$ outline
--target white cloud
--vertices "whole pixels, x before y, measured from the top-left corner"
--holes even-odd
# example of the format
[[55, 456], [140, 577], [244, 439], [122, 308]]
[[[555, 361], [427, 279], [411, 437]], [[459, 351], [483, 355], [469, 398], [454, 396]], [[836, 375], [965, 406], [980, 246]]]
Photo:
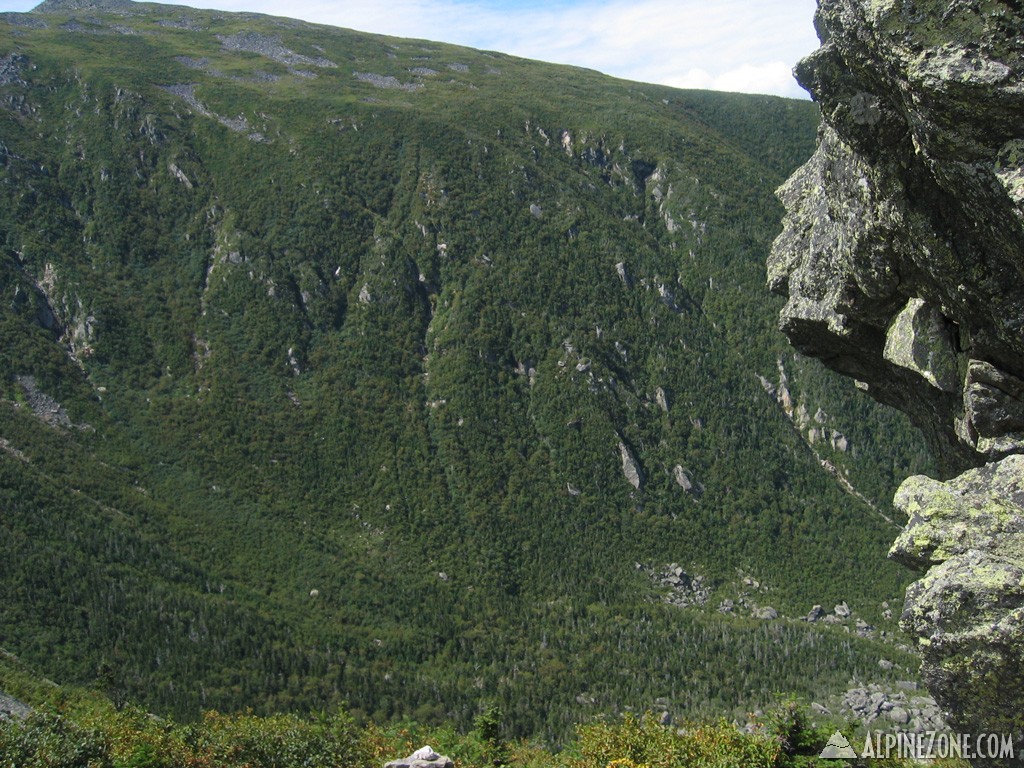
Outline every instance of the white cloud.
[[362, 0], [358, 3], [345, 2], [328, 5], [330, 23], [369, 31], [432, 39], [490, 49], [525, 57], [592, 68], [621, 78], [686, 87], [698, 87], [804, 96], [790, 72], [798, 60], [818, 46], [812, 23], [815, 0], [581, 0], [528, 7], [510, 2], [500, 6], [492, 0], [401, 0], [385, 3], [381, 0]]
[[777, 61], [758, 65], [745, 65], [737, 69], [726, 72], [717, 76], [710, 88], [717, 90], [732, 91], [748, 93], [769, 93], [785, 95], [797, 95], [799, 88], [793, 78], [791, 65]]

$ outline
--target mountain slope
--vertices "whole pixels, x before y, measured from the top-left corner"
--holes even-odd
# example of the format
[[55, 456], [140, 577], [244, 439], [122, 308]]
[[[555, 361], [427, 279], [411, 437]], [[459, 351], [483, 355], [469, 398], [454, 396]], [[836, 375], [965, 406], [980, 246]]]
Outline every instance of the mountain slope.
[[[884, 621], [882, 601], [899, 599], [906, 575], [881, 560], [893, 532], [883, 517], [841, 486], [822, 461], [882, 509], [898, 476], [928, 464], [918, 439], [899, 418], [852, 396], [852, 388], [790, 352], [773, 326], [779, 303], [765, 294], [763, 261], [781, 213], [771, 191], [812, 150], [817, 114], [808, 102], [680, 91], [430, 42], [391, 39], [267, 17], [127, 3], [92, 5], [48, 2], [34, 12], [0, 20], [0, 230], [2, 490], [6, 495], [2, 644], [56, 676], [88, 681], [105, 660], [128, 692], [154, 707], [190, 714], [203, 707], [309, 708], [343, 698], [371, 714], [469, 721], [482, 701], [501, 702], [516, 732], [558, 736], [584, 713], [668, 700], [672, 707], [724, 711], [758, 703], [783, 687], [814, 695], [872, 673], [884, 647], [801, 624], [751, 621], [754, 604], [800, 616], [814, 603], [848, 602], [872, 625]], [[711, 587], [706, 610], [667, 607], [657, 573], [676, 562]], [[745, 616], [719, 615], [723, 599]]]

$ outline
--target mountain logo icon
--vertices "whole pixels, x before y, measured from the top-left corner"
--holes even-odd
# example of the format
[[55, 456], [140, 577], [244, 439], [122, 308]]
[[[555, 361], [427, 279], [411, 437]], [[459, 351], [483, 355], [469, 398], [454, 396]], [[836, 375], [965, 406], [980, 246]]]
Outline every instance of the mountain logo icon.
[[825, 759], [849, 759], [859, 757], [856, 753], [842, 733], [837, 730], [829, 739], [825, 747], [820, 754], [818, 758]]

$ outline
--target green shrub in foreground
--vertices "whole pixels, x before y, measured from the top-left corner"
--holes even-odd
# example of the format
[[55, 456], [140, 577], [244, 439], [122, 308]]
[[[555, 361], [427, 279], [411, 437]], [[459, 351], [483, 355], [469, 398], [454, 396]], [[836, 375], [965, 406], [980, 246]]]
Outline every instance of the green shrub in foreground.
[[779, 741], [768, 734], [745, 734], [726, 721], [695, 724], [679, 729], [672, 729], [661, 726], [650, 717], [626, 715], [619, 724], [598, 724], [580, 728], [578, 745], [579, 759], [572, 761], [572, 768], [729, 768], [742, 765], [746, 768], [770, 768], [777, 765], [781, 751]]
[[35, 712], [23, 720], [0, 720], [0, 768], [111, 768], [111, 764], [105, 736], [101, 730], [84, 726], [60, 715], [40, 712]]
[[24, 720], [0, 720], [0, 768], [297, 768], [307, 766], [359, 768], [375, 764], [360, 730], [344, 711], [307, 720], [291, 714], [260, 717], [250, 714], [224, 715], [208, 711], [198, 723], [182, 725], [153, 717], [136, 709], [122, 712], [94, 712], [77, 721], [61, 715], [37, 712]]
[[[784, 702], [751, 734], [724, 720], [688, 723], [679, 728], [660, 725], [654, 717], [628, 714], [620, 720], [579, 726], [575, 742], [559, 754], [542, 745], [504, 742], [498, 734], [501, 715], [496, 707], [483, 711], [473, 732], [460, 734], [448, 724], [425, 729], [414, 723], [358, 726], [344, 710], [305, 719], [291, 714], [264, 716], [208, 712], [197, 722], [183, 725], [130, 708], [120, 712], [103, 706], [73, 715], [36, 712], [24, 720], [0, 720], [0, 768], [376, 768], [427, 743], [454, 759], [456, 768], [492, 768], [509, 765], [518, 768], [795, 768], [844, 765], [853, 768], [907, 768], [915, 764], [905, 760], [835, 761], [818, 759], [832, 726], [809, 727], [800, 706]], [[936, 762], [936, 768], [962, 768], [962, 761]]]

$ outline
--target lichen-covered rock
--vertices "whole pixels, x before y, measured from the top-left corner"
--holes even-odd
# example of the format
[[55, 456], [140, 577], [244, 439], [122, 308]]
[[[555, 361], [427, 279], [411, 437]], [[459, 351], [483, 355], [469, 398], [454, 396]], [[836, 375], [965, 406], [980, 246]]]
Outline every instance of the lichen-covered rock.
[[946, 483], [915, 476], [902, 485], [895, 502], [910, 516], [907, 528], [893, 547], [892, 556], [913, 567], [932, 569], [909, 589], [903, 625], [920, 640], [924, 676], [952, 726], [970, 732], [1024, 733], [1024, 537], [1021, 510], [1024, 464], [1024, 400], [1024, 35], [1024, 6], [1007, 0], [820, 0], [815, 22], [823, 46], [797, 66], [796, 76], [821, 107], [823, 122], [815, 155], [778, 190], [788, 214], [768, 262], [769, 287], [787, 298], [779, 324], [796, 348], [857, 379], [877, 399], [906, 411], [928, 440]]
[[950, 725], [967, 732], [1013, 734], [1019, 750], [1024, 707], [1024, 553], [1018, 551], [1012, 555], [1001, 551], [970, 550], [935, 567], [908, 589], [902, 624], [907, 631], [919, 637], [923, 658], [922, 672], [928, 688], [947, 712]]
[[1013, 455], [999, 462], [969, 471], [947, 482], [940, 482], [924, 476], [914, 476], [903, 482], [894, 499], [895, 506], [907, 514], [908, 522], [890, 551], [890, 556], [912, 568], [921, 569], [940, 564], [972, 550], [1018, 550], [1024, 553], [1024, 455]]
[[958, 374], [953, 346], [945, 321], [938, 308], [927, 304], [922, 299], [912, 298], [888, 328], [883, 355], [886, 360], [917, 373], [934, 387], [947, 392], [959, 392]]
[[[789, 298], [780, 320], [793, 345], [863, 382], [877, 399], [905, 410], [925, 433], [948, 476], [1006, 453], [1006, 446], [971, 426], [979, 421], [997, 429], [1017, 426], [987, 419], [976, 398], [968, 402], [966, 371], [972, 360], [991, 366], [1005, 376], [1024, 381], [1024, 120], [1024, 39], [1019, 35], [1024, 15], [1014, 4], [894, 0], [822, 0], [815, 20], [824, 45], [797, 67], [797, 77], [822, 107], [823, 126], [816, 155], [779, 190], [787, 209], [786, 223], [769, 260], [769, 285]], [[938, 368], [906, 363], [885, 340], [907, 306], [927, 307], [928, 347]], [[1003, 406], [1020, 404], [1019, 392], [1003, 391]]]
[[1024, 711], [1024, 456], [1014, 455], [943, 483], [921, 476], [910, 477], [897, 492], [895, 503], [910, 519], [889, 555], [914, 568], [934, 567], [908, 589], [902, 622], [905, 629], [920, 638], [925, 680], [938, 701], [952, 711], [951, 721], [965, 728], [1004, 733], [1020, 733]]
[[964, 404], [964, 416], [958, 424], [958, 433], [962, 430], [961, 440], [976, 444], [981, 451], [992, 456], [1003, 455], [1024, 450], [1024, 382], [983, 361], [970, 360], [963, 388]]

